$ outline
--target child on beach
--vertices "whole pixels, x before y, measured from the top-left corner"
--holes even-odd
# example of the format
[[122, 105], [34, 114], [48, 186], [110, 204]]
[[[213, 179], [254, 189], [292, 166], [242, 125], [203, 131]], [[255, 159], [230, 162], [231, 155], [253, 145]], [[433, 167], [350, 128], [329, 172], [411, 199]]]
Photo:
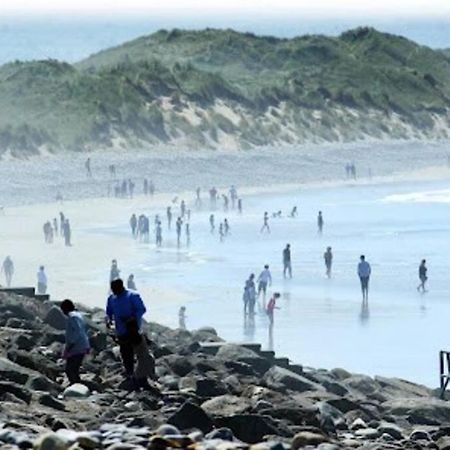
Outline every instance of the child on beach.
[[281, 297], [279, 293], [274, 293], [267, 305], [266, 312], [269, 318], [270, 325], [273, 325], [274, 319], [274, 311], [275, 309], [279, 309], [276, 305], [276, 300]]
[[63, 313], [67, 316], [65, 336], [65, 342], [64, 357], [66, 360], [66, 366], [65, 371], [70, 384], [80, 383], [80, 368], [85, 355], [89, 353], [90, 348], [89, 341], [85, 326], [85, 322], [81, 314], [75, 310], [75, 305], [71, 300], [67, 299], [61, 303], [60, 307]]

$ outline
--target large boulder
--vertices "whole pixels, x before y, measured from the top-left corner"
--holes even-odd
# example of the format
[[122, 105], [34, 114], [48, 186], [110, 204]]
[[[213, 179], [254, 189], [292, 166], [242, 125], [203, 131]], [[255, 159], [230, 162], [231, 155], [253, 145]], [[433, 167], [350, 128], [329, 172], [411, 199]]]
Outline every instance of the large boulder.
[[47, 313], [44, 318], [44, 322], [53, 328], [59, 330], [65, 330], [67, 318], [66, 317], [59, 307], [55, 306], [52, 306]]
[[217, 353], [216, 357], [225, 361], [236, 361], [245, 363], [252, 367], [255, 372], [261, 375], [265, 373], [272, 365], [270, 361], [262, 357], [253, 351], [242, 346], [235, 344], [225, 344], [220, 347]]
[[390, 397], [396, 398], [415, 397], [428, 397], [432, 396], [432, 390], [422, 385], [417, 384], [404, 380], [396, 378], [389, 378], [377, 376], [376, 375], [375, 380], [380, 386], [384, 395]]
[[382, 406], [388, 414], [395, 416], [404, 416], [410, 424], [429, 425], [439, 425], [450, 422], [450, 403], [448, 402], [433, 398], [422, 398], [417, 397], [413, 398], [408, 398], [392, 400], [383, 403]]
[[265, 373], [263, 380], [268, 387], [277, 389], [280, 385], [287, 389], [299, 392], [312, 391], [324, 391], [325, 389], [320, 385], [311, 381], [304, 377], [286, 369], [276, 366], [274, 366]]
[[196, 393], [198, 396], [203, 398], [208, 397], [215, 397], [229, 393], [227, 387], [221, 380], [217, 380], [213, 378], [201, 378], [196, 380]]
[[175, 426], [181, 430], [188, 430], [194, 428], [198, 429], [205, 433], [209, 432], [213, 427], [213, 422], [206, 412], [200, 407], [190, 402], [185, 402], [173, 415], [168, 418], [168, 423]]

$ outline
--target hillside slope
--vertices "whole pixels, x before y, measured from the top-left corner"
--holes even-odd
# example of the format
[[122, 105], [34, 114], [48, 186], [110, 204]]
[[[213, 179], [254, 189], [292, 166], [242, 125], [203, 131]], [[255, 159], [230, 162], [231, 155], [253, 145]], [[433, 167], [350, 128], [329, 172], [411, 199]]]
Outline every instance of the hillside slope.
[[450, 58], [447, 53], [421, 46], [402, 37], [381, 33], [369, 28], [359, 28], [345, 33], [338, 37], [306, 36], [290, 39], [263, 37], [226, 30], [180, 31], [162, 31], [101, 52], [73, 66], [57, 61], [16, 62], [0, 67], [0, 151], [19, 155], [41, 151], [75, 150], [80, 151], [107, 147], [134, 148], [163, 143], [195, 148], [244, 148], [261, 145], [280, 145], [313, 142], [353, 141], [363, 139], [446, 138], [450, 137]]

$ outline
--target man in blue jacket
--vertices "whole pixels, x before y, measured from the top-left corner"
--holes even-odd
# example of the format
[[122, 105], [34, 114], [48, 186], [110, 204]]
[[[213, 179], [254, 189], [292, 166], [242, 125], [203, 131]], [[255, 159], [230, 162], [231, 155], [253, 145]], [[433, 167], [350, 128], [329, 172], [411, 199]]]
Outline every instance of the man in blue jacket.
[[[108, 297], [106, 311], [109, 327], [114, 321], [117, 338], [120, 348], [120, 352], [127, 377], [131, 379], [136, 383], [136, 387], [145, 387], [148, 385], [147, 380], [147, 376], [151, 376], [154, 369], [153, 365], [154, 363], [153, 358], [149, 356], [145, 338], [141, 333], [142, 319], [146, 309], [139, 293], [125, 289], [122, 278], [112, 280], [111, 285], [112, 294]], [[138, 356], [138, 367], [135, 374], [134, 365], [135, 356]], [[148, 370], [143, 370], [142, 365], [147, 366]]]

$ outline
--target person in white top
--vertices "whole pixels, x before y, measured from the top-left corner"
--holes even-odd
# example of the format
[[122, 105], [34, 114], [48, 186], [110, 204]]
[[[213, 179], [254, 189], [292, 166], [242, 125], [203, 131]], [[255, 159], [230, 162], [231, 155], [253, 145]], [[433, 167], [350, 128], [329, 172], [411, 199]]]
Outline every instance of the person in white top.
[[37, 286], [38, 294], [42, 294], [42, 295], [46, 294], [47, 290], [47, 277], [45, 273], [45, 269], [44, 266], [40, 266], [39, 270], [37, 274]]
[[262, 290], [265, 299], [266, 296], [267, 286], [271, 286], [272, 284], [272, 280], [271, 273], [269, 269], [269, 265], [265, 265], [263, 270], [260, 274], [257, 280], [258, 282], [258, 298], [260, 295]]
[[371, 267], [369, 263], [365, 259], [365, 255], [360, 255], [360, 261], [357, 268], [357, 272], [360, 279], [363, 298], [363, 301], [367, 301], [368, 299], [369, 281], [371, 273]]

